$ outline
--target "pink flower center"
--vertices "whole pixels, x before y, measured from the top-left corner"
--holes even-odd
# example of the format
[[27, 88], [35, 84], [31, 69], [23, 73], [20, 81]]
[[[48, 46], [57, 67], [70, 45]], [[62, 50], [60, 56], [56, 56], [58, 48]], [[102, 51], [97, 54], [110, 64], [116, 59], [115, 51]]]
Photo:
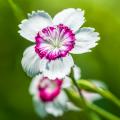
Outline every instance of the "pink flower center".
[[51, 80], [46, 77], [43, 77], [41, 81], [40, 79], [40, 83], [38, 87], [39, 92], [38, 93], [39, 98], [44, 102], [50, 102], [54, 100], [59, 94], [61, 90], [62, 82], [64, 80], [59, 79]]
[[74, 48], [75, 40], [75, 35], [72, 31], [71, 29], [66, 26], [62, 24], [58, 24], [60, 25], [49, 27], [47, 27], [38, 32], [37, 36], [35, 37], [36, 41], [35, 52], [36, 50], [36, 52], [40, 57], [41, 58], [45, 57], [47, 59], [51, 60], [55, 60], [56, 58], [65, 57], [68, 53], [70, 51]]

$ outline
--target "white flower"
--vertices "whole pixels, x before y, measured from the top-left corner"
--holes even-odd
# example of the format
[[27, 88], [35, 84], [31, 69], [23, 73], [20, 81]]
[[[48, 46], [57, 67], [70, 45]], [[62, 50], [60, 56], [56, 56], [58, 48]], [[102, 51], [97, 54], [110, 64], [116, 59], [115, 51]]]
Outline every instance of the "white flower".
[[19, 31], [20, 35], [25, 38], [34, 43], [35, 45], [32, 46], [26, 49], [23, 55], [22, 64], [23, 68], [27, 73], [28, 75], [33, 76], [41, 72], [46, 76], [47, 76], [52, 79], [55, 79], [56, 77], [60, 78], [64, 77], [70, 73], [71, 68], [74, 64], [73, 60], [70, 54], [71, 53], [75, 54], [79, 54], [88, 52], [92, 51], [90, 49], [96, 46], [98, 44], [96, 42], [100, 39], [98, 33], [93, 31], [96, 29], [88, 27], [80, 28], [83, 24], [85, 21], [84, 15], [84, 11], [80, 9], [69, 8], [62, 11], [55, 15], [56, 16], [52, 19], [49, 15], [49, 14], [43, 11], [32, 12], [32, 14], [28, 14], [28, 19], [23, 20], [19, 26], [20, 30]]
[[78, 108], [73, 105], [68, 99], [67, 95], [65, 93], [62, 89], [63, 88], [70, 87], [71, 83], [70, 84], [71, 80], [69, 77], [65, 77], [64, 80], [56, 78], [55, 80], [52, 80], [47, 77], [45, 77], [41, 74], [40, 74], [33, 78], [33, 79], [30, 85], [29, 91], [30, 93], [33, 97], [34, 106], [36, 111], [39, 116], [44, 117], [48, 115], [49, 114], [56, 116], [56, 117], [59, 116], [63, 115], [64, 112], [70, 110], [78, 110]]

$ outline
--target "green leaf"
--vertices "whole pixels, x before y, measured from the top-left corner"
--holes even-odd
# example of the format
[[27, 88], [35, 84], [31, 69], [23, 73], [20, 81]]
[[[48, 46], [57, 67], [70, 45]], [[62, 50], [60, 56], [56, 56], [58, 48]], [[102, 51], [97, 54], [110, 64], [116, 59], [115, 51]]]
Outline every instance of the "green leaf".
[[78, 80], [78, 82], [77, 83], [80, 88], [90, 92], [94, 92], [99, 94], [105, 98], [111, 101], [119, 107], [120, 107], [120, 100], [114, 95], [109, 91], [105, 89], [98, 87], [93, 83], [89, 81], [85, 80]]
[[[116, 116], [111, 113], [110, 113], [99, 107], [93, 104], [86, 101], [86, 105], [85, 103], [86, 107], [87, 109], [88, 107], [87, 112], [89, 112], [88, 114], [90, 117], [94, 117], [94, 119], [92, 118], [94, 120], [98, 120], [96, 119], [100, 120], [99, 119], [97, 115], [95, 117], [95, 113], [94, 115], [90, 115], [90, 112], [88, 110], [88, 109], [102, 116], [108, 120], [120, 120], [120, 118]], [[65, 89], [65, 91], [71, 101], [71, 102], [75, 103], [73, 104], [80, 108], [84, 108], [83, 102], [82, 101], [79, 95], [72, 90], [69, 90]]]
[[101, 88], [97, 88], [96, 91], [96, 92], [105, 98], [108, 99], [114, 103], [119, 107], [120, 107], [120, 100], [114, 95], [109, 91], [107, 90], [105, 90]]
[[91, 119], [92, 120], [101, 120], [101, 119], [95, 112], [91, 111], [90, 110], [89, 116]]
[[79, 86], [81, 88], [91, 92], [96, 92], [97, 88], [92, 82], [85, 80], [78, 80], [77, 83]]
[[91, 103], [92, 104], [88, 103], [87, 102], [87, 106], [88, 108], [96, 113], [97, 113], [102, 116], [108, 120], [120, 120], [120, 118], [116, 116], [111, 113], [110, 113], [99, 107]]
[[80, 97], [77, 93], [74, 92], [76, 91], [65, 89], [65, 91], [67, 95], [71, 102], [75, 103], [73, 104], [80, 108], [83, 108], [82, 101]]

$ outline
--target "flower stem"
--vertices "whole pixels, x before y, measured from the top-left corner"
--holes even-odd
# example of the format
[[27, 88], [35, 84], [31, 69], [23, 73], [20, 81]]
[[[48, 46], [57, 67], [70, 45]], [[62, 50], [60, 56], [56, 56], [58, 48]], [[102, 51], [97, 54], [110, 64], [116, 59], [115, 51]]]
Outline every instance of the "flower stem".
[[[98, 106], [94, 105], [95, 104], [90, 103], [87, 101], [85, 102], [86, 104], [85, 103], [87, 110], [90, 110], [87, 112], [91, 113], [89, 112], [92, 111], [98, 114], [99, 115], [100, 115], [108, 120], [120, 120], [120, 118], [107, 111], [106, 111]], [[79, 97], [77, 93], [76, 95], [76, 92], [72, 90], [69, 90], [65, 89], [65, 91], [70, 100], [78, 107], [81, 109], [83, 107], [82, 104], [81, 106], [82, 102], [80, 95]]]
[[90, 113], [88, 108], [86, 104], [86, 101], [82, 93], [80, 88], [77, 83], [75, 79], [72, 79], [74, 84], [75, 85], [80, 97], [82, 106], [84, 108], [86, 116], [92, 120], [93, 120], [91, 116], [91, 113]]
[[85, 106], [86, 102], [83, 95], [82, 94], [81, 89], [77, 83], [75, 79], [72, 79], [73, 82], [76, 87], [77, 90], [81, 98], [81, 100], [84, 106]]
[[78, 88], [79, 87], [87, 91], [97, 93], [104, 97], [105, 98], [111, 101], [119, 107], [120, 107], [120, 100], [114, 95], [109, 91], [105, 89], [103, 89], [99, 87], [97, 87], [92, 83], [86, 80], [80, 80], [75, 84], [78, 84]]
[[[80, 87], [77, 83], [76, 80], [72, 79], [74, 84], [76, 87], [80, 96], [81, 101], [83, 104], [83, 108], [84, 108], [87, 113], [88, 111], [87, 115], [90, 116], [89, 111], [90, 110], [91, 110], [96, 113], [100, 115], [109, 120], [120, 120], [120, 118], [116, 116], [111, 113], [110, 113], [99, 107], [91, 103], [87, 102], [81, 92], [81, 88]], [[106, 93], [102, 92], [101, 91], [101, 95], [103, 93], [104, 94]], [[109, 97], [109, 95], [111, 96], [111, 94], [109, 94], [108, 95], [108, 99]], [[99, 91], [98, 93], [100, 93]], [[113, 100], [114, 102], [114, 99]]]
[[114, 95], [109, 91], [108, 90], [104, 90], [100, 88], [99, 87], [96, 91], [96, 92], [105, 98], [110, 100], [111, 101], [119, 107], [120, 107], [120, 100]]
[[108, 120], [120, 120], [120, 118], [119, 118], [116, 116], [112, 114], [97, 106], [91, 103], [88, 103], [87, 106], [88, 108], [96, 113], [97, 113], [102, 116]]

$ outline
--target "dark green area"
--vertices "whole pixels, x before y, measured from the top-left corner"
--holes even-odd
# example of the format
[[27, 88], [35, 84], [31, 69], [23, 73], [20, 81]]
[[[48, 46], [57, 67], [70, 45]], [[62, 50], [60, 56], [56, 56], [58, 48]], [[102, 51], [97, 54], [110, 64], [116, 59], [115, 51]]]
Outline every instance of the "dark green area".
[[[91, 79], [95, 79], [104, 81], [108, 86], [110, 91], [120, 98], [120, 0], [13, 0], [23, 11], [25, 15], [29, 12], [36, 10], [43, 10], [47, 11], [50, 15], [54, 16], [58, 12], [66, 8], [70, 8], [71, 7], [76, 8], [80, 8], [85, 10], [86, 24], [85, 22], [84, 26], [89, 27], [95, 27], [98, 32], [100, 33], [101, 39], [98, 46], [90, 53], [83, 54], [79, 55], [74, 55], [75, 61], [81, 68], [82, 72], [82, 78], [86, 79], [90, 78]], [[22, 71], [21, 62], [22, 54], [25, 48], [32, 44], [18, 35], [17, 30], [18, 32], [18, 25], [20, 22], [15, 16], [9, 4], [8, 5], [8, 0], [0, 0], [0, 120], [27, 120], [25, 119], [33, 120], [41, 120], [35, 113], [33, 108], [32, 103], [31, 97], [28, 92], [28, 88], [31, 78], [27, 77], [23, 70]], [[116, 115], [120, 116], [120, 110], [116, 106], [109, 102], [105, 100], [97, 102], [100, 106]], [[85, 118], [84, 114], [80, 113], [70, 112], [65, 114], [62, 118], [57, 118], [57, 120], [84, 120]], [[45, 120], [55, 120], [55, 118], [50, 117]]]

